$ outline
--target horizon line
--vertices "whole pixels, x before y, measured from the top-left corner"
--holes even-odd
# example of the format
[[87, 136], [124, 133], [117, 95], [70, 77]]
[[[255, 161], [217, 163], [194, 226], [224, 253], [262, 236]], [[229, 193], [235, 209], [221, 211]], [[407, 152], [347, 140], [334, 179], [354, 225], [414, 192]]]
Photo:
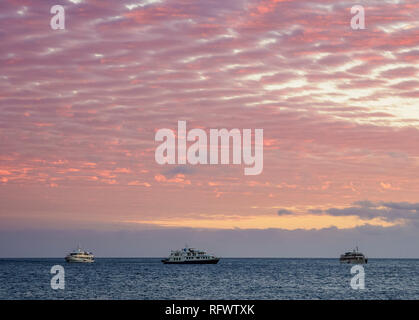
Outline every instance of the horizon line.
[[[218, 257], [221, 259], [334, 259], [339, 260], [339, 257], [268, 257], [266, 256], [262, 257], [258, 257], [243, 256], [239, 257]], [[95, 256], [95, 259], [159, 259], [167, 257], [165, 256], [125, 256], [121, 257], [101, 256]], [[58, 257], [0, 257], [0, 260], [13, 259], [65, 259], [65, 257]], [[368, 259], [389, 259], [418, 260], [419, 257], [369, 257], [368, 255]]]

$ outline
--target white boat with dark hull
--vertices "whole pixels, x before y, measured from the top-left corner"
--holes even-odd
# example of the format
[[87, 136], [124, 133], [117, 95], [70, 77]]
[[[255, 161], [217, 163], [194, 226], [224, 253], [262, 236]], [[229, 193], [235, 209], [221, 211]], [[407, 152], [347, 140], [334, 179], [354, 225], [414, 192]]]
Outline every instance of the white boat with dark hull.
[[358, 251], [358, 247], [352, 251], [349, 251], [344, 254], [341, 255], [339, 261], [340, 259], [340, 263], [353, 264], [365, 264], [368, 262], [368, 258], [366, 257], [362, 253]]
[[219, 262], [220, 258], [210, 254], [208, 254], [204, 251], [186, 247], [182, 249], [173, 251], [172, 249], [170, 256], [168, 258], [161, 260], [164, 264], [216, 264]]
[[90, 252], [85, 251], [78, 247], [77, 249], [68, 254], [65, 258], [66, 261], [70, 263], [93, 263], [94, 261], [94, 255]]

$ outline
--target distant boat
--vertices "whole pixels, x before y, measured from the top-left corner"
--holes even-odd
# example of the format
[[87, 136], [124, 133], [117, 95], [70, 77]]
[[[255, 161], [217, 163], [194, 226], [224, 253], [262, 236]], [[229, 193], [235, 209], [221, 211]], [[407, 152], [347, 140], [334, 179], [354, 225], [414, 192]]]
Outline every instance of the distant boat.
[[355, 264], [365, 264], [368, 262], [368, 258], [364, 256], [365, 255], [360, 252], [359, 251], [357, 246], [353, 251], [346, 252], [346, 253], [341, 255], [339, 261], [340, 259], [340, 263]]
[[186, 247], [182, 249], [173, 251], [172, 249], [170, 256], [168, 258], [161, 260], [164, 264], [217, 264], [221, 258], [216, 257], [213, 255], [208, 254], [204, 251]]
[[93, 263], [94, 261], [94, 255], [90, 252], [85, 251], [80, 248], [80, 245], [77, 249], [68, 254], [65, 258], [66, 261], [70, 263]]

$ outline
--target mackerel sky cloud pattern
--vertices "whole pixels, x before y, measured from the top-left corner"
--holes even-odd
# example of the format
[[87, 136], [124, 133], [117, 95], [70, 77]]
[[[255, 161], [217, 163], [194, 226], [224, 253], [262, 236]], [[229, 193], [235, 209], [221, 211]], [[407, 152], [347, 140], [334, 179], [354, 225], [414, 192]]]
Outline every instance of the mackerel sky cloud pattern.
[[[0, 35], [2, 46], [0, 53], [0, 217], [2, 228], [60, 227], [64, 226], [105, 228], [159, 227], [287, 229], [353, 228], [369, 224], [388, 228], [416, 221], [417, 210], [381, 208], [380, 202], [416, 204], [419, 191], [419, 86], [418, 73], [419, 51], [419, 0], [361, 0], [366, 12], [366, 30], [352, 30], [350, 25], [352, 1], [313, 0], [231, 1], [202, 0], [84, 1], [19, 1], [5, 0], [0, 3]], [[260, 176], [244, 176], [241, 166], [159, 166], [154, 159], [154, 134], [160, 128], [176, 128], [178, 120], [186, 120], [189, 128], [264, 128], [264, 170]], [[51, 30], [49, 9], [56, 4], [65, 6], [66, 30]], [[375, 208], [354, 207], [353, 203], [365, 200], [375, 203]], [[401, 211], [397, 219], [385, 215]]]

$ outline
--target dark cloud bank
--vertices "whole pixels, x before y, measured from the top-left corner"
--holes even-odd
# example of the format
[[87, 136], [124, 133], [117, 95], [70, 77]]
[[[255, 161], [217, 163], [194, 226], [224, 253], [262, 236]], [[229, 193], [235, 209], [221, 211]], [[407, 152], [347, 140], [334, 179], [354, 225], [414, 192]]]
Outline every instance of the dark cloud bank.
[[[309, 210], [309, 214], [321, 215], [323, 214], [335, 216], [356, 216], [362, 219], [370, 219], [379, 218], [388, 222], [403, 221], [408, 224], [411, 225], [419, 226], [419, 203], [399, 202], [373, 202], [366, 200], [364, 201], [360, 201], [354, 202], [351, 206], [344, 208], [313, 209]], [[277, 211], [278, 215], [291, 215], [295, 213], [286, 209], [281, 209]]]
[[99, 257], [161, 257], [167, 255], [171, 250], [182, 246], [186, 243], [191, 246], [207, 249], [223, 257], [337, 257], [341, 253], [358, 245], [368, 257], [395, 258], [419, 258], [419, 228], [412, 226], [400, 226], [387, 228], [372, 226], [364, 226], [352, 229], [343, 229], [331, 228], [319, 230], [297, 230], [291, 231], [278, 229], [256, 230], [218, 230], [172, 229], [103, 231], [91, 230], [9, 230], [0, 232], [0, 257], [62, 257], [79, 243], [88, 249], [93, 251]]

